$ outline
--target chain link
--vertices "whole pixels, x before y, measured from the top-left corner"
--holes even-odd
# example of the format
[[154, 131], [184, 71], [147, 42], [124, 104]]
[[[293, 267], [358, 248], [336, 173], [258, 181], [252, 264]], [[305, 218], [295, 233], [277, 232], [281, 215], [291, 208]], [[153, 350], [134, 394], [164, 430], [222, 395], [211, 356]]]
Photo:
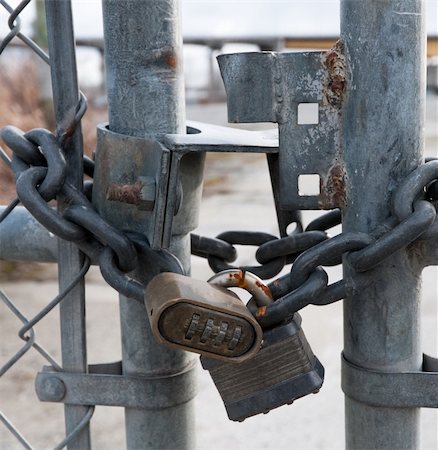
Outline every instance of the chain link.
[[[225, 270], [238, 268], [242, 270], [251, 272], [263, 279], [271, 278], [277, 275], [283, 268], [285, 264], [285, 257], [282, 255], [277, 255], [266, 262], [259, 266], [246, 266], [238, 267], [232, 266], [222, 259], [212, 255], [208, 255], [208, 261], [210, 266], [215, 273]], [[218, 235], [216, 239], [223, 241], [231, 245], [236, 244], [248, 246], [261, 246], [272, 241], [276, 241], [277, 237], [270, 234], [261, 232], [239, 231], [228, 231]]]
[[[13, 127], [5, 127], [0, 134], [13, 151], [12, 167], [15, 172], [17, 194], [21, 202], [28, 210], [46, 229], [62, 239], [74, 242], [90, 259], [99, 260], [103, 277], [111, 286], [128, 297], [143, 302], [143, 284], [127, 275], [137, 267], [139, 250], [144, 255], [147, 243], [143, 237], [135, 236], [135, 243], [127, 237], [127, 234], [120, 231], [101, 218], [94, 209], [86, 195], [65, 181], [66, 167], [60, 142], [63, 138], [57, 138], [47, 130], [37, 129], [25, 133]], [[157, 251], [153, 253], [161, 262], [160, 271], [182, 271], [181, 267], [167, 251]], [[57, 196], [62, 196], [69, 206], [62, 213], [49, 206], [48, 202]], [[84, 159], [85, 172], [90, 176], [94, 171], [94, 163], [88, 159]]]
[[[261, 323], [273, 325], [281, 318], [287, 318], [308, 304], [327, 304], [345, 298], [349, 288], [346, 279], [327, 286], [326, 275], [321, 267], [341, 264], [344, 255], [348, 253], [347, 262], [358, 272], [371, 270], [396, 251], [406, 247], [425, 233], [435, 221], [436, 209], [430, 194], [430, 187], [438, 182], [438, 161], [430, 160], [409, 175], [394, 195], [393, 216], [372, 236], [361, 233], [342, 233], [332, 238], [327, 237], [327, 230], [341, 223], [341, 211], [333, 210], [313, 220], [303, 232], [300, 225], [292, 235], [280, 238], [264, 232], [230, 231], [219, 234], [216, 238], [207, 238], [195, 234], [191, 235], [192, 253], [207, 259], [214, 272], [236, 268], [253, 273], [263, 279], [273, 278], [281, 272], [285, 265], [293, 263], [291, 272], [268, 284], [276, 302], [255, 312]], [[135, 242], [126, 234], [115, 228], [99, 216], [84, 193], [79, 191], [65, 181], [66, 165], [62, 152], [61, 135], [57, 137], [45, 130], [37, 129], [24, 133], [13, 127], [5, 127], [1, 134], [5, 142], [13, 149], [12, 167], [16, 174], [17, 193], [20, 200], [33, 216], [51, 232], [63, 239], [75, 242], [81, 250], [91, 258], [98, 259], [103, 277], [113, 287], [127, 297], [143, 301], [144, 283], [126, 274], [137, 268], [139, 255], [149, 245], [144, 239], [136, 235]], [[238, 256], [234, 245], [257, 245], [256, 259], [261, 265], [237, 267], [230, 265]], [[60, 194], [70, 205], [61, 213], [48, 206], [48, 201]], [[162, 261], [160, 271], [181, 271], [180, 264], [176, 268], [164, 250], [161, 254]], [[95, 167], [91, 160], [84, 159], [87, 176], [92, 176]], [[159, 258], [159, 252], [155, 252], [154, 257]], [[248, 306], [255, 311], [251, 301]]]
[[[394, 195], [393, 215], [370, 235], [359, 233], [342, 233], [330, 239], [325, 231], [341, 223], [341, 211], [337, 209], [322, 215], [310, 223], [304, 231], [299, 231], [283, 238], [274, 238], [270, 235], [266, 235], [266, 242], [261, 244], [256, 253], [256, 259], [262, 266], [256, 268], [248, 266], [239, 268], [245, 270], [251, 270], [263, 278], [269, 278], [270, 272], [259, 269], [280, 257], [285, 257], [284, 264], [294, 263], [290, 273], [278, 278], [269, 284], [275, 302], [267, 306], [257, 308], [253, 298], [247, 305], [263, 327], [273, 326], [286, 319], [309, 304], [326, 305], [342, 299], [356, 291], [365, 287], [359, 284], [351, 285], [350, 280], [344, 280], [328, 285], [328, 277], [322, 266], [331, 266], [341, 264], [343, 259], [358, 272], [368, 271], [376, 267], [387, 258], [396, 252], [408, 246], [422, 236], [427, 236], [427, 232], [435, 222], [438, 179], [438, 160], [429, 157], [426, 162], [409, 175]], [[264, 236], [260, 233], [239, 231], [223, 233], [216, 237], [216, 247], [228, 248], [229, 255], [235, 249], [231, 244], [256, 245], [256, 236]], [[229, 267], [214, 248], [208, 258], [213, 270], [218, 271]], [[205, 257], [209, 251], [201, 246], [206, 238], [196, 237], [194, 254]], [[216, 264], [211, 264], [212, 259]]]

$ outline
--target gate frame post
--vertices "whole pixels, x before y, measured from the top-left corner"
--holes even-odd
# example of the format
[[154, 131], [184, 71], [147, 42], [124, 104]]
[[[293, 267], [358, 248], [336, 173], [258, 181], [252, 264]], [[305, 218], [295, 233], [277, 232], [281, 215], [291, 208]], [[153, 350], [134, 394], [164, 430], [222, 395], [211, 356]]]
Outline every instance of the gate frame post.
[[[341, 0], [341, 38], [344, 44], [349, 74], [346, 100], [344, 104], [344, 143], [345, 161], [348, 180], [346, 206], [343, 212], [343, 231], [371, 232], [391, 215], [391, 196], [404, 178], [422, 162], [424, 144], [425, 86], [425, 9], [423, 0], [399, 0], [369, 1]], [[416, 371], [422, 368], [422, 355], [420, 347], [419, 299], [421, 268], [415, 266], [407, 250], [403, 249], [387, 259], [375, 269], [364, 275], [374, 282], [369, 288], [344, 300], [344, 357], [359, 367], [386, 372]], [[348, 449], [410, 449], [419, 447], [419, 408], [405, 408], [374, 407], [345, 396], [346, 444]], [[364, 276], [356, 274], [344, 263], [344, 276], [349, 277]]]
[[[77, 75], [75, 45], [71, 0], [57, 1], [45, 0], [45, 4], [48, 40], [55, 120], [58, 128], [71, 123], [80, 101], [79, 89]], [[65, 297], [60, 305], [61, 346], [62, 352], [62, 370], [87, 373], [87, 359], [85, 305], [85, 282], [83, 277]], [[63, 292], [81, 270], [84, 263], [84, 256], [74, 243], [58, 239], [58, 265], [59, 291]], [[79, 122], [76, 126], [72, 135], [66, 142], [64, 149], [68, 166], [67, 180], [74, 186], [82, 190], [83, 180], [83, 144], [81, 126]], [[67, 437], [73, 432], [89, 410], [89, 406], [65, 405], [65, 424]], [[86, 450], [91, 448], [90, 423], [86, 423], [68, 444], [68, 450]], [[58, 209], [63, 210], [66, 206], [64, 199], [58, 196]]]
[[[109, 112], [109, 129], [118, 134], [150, 139], [158, 139], [169, 133], [185, 133], [185, 110], [182, 62], [182, 41], [179, 0], [132, 0], [125, 2], [118, 0], [103, 0], [105, 56]], [[173, 374], [179, 373], [192, 363], [194, 358], [192, 354], [163, 347], [155, 342], [151, 333], [145, 306], [120, 295], [120, 310], [122, 334], [122, 356], [123, 374], [151, 376], [155, 375], [168, 376], [171, 384]], [[195, 447], [194, 417], [194, 405], [192, 400], [174, 407], [145, 410], [125, 408], [125, 418], [127, 447], [131, 450], [138, 449], [174, 448], [183, 449]], [[171, 239], [170, 249], [181, 261], [187, 274], [190, 270], [190, 230], [183, 226], [177, 229]], [[182, 176], [193, 181], [186, 184], [184, 193], [186, 207], [182, 206], [188, 218], [194, 214], [187, 203], [192, 199], [200, 173], [193, 174], [198, 167], [186, 171]], [[151, 280], [149, 275], [139, 274], [144, 284]], [[141, 226], [140, 216], [135, 227]]]

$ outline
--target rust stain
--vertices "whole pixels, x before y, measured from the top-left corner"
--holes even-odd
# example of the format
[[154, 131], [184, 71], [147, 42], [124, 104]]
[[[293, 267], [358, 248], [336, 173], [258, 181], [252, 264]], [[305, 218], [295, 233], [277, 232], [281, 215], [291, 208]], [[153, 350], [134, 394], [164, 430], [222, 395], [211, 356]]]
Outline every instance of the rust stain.
[[129, 204], [136, 205], [140, 205], [142, 201], [141, 190], [143, 187], [143, 182], [138, 181], [133, 184], [111, 183], [108, 187], [106, 195], [106, 199], [110, 201], [116, 201]]
[[258, 308], [256, 313], [256, 317], [262, 317], [266, 314], [267, 308], [266, 306], [263, 306]]
[[272, 301], [273, 299], [272, 293], [270, 289], [270, 288], [263, 283], [256, 281], [256, 285], [259, 289], [263, 291], [264, 294], [268, 296]]
[[324, 61], [328, 74], [324, 87], [324, 94], [326, 102], [335, 108], [339, 110], [342, 106], [346, 90], [346, 62], [344, 54], [344, 44], [338, 40], [334, 47], [328, 51]]
[[77, 128], [77, 124], [75, 122], [76, 108], [70, 108], [65, 114], [65, 115], [60, 122], [59, 126], [57, 130], [58, 133], [65, 138], [70, 138], [75, 132]]
[[170, 51], [165, 53], [164, 58], [165, 64], [172, 69], [176, 69], [178, 65], [178, 60], [177, 56], [175, 52]]
[[323, 181], [321, 178], [321, 193], [319, 201], [319, 206], [323, 209], [339, 207], [337, 208], [343, 208], [345, 204], [345, 198], [346, 194], [345, 190], [346, 184], [346, 174], [344, 166], [338, 161], [330, 169], [327, 176]]
[[241, 271], [237, 273], [233, 273], [229, 275], [231, 279], [232, 278], [238, 281], [238, 287], [243, 288], [247, 287], [246, 286], [246, 281], [245, 272]]

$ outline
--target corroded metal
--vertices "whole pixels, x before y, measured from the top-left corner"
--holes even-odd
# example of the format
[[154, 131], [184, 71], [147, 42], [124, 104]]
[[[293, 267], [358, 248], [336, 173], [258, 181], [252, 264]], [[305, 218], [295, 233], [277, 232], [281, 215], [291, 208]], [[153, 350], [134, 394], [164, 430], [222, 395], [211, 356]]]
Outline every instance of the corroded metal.
[[[218, 59], [227, 93], [228, 113], [229, 121], [238, 123], [267, 122], [277, 122], [279, 127], [279, 167], [280, 189], [279, 197], [280, 207], [288, 210], [309, 209], [331, 209], [344, 206], [346, 175], [343, 162], [342, 121], [342, 107], [348, 82], [342, 43], [337, 43], [335, 47], [327, 52], [288, 53], [282, 54], [271, 52], [250, 53], [221, 55]], [[299, 191], [299, 177], [304, 175], [318, 175], [319, 183], [314, 193], [306, 194]], [[302, 116], [300, 108], [313, 105], [313, 114], [307, 117]]]
[[[153, 335], [158, 342], [176, 348], [187, 350], [206, 355], [213, 358], [234, 363], [239, 363], [253, 357], [259, 350], [262, 340], [262, 330], [258, 323], [236, 294], [224, 288], [178, 274], [164, 273], [154, 278], [149, 284], [145, 293], [145, 303]], [[262, 297], [261, 290], [258, 297]]]
[[[106, 216], [113, 212], [118, 212], [111, 214], [111, 222], [120, 229], [135, 231], [145, 234], [153, 248], [168, 248], [170, 244], [171, 232], [164, 233], [164, 222], [168, 200], [167, 196], [170, 165], [170, 152], [156, 140], [120, 134], [109, 129], [107, 124], [98, 125], [98, 138], [96, 154], [96, 164], [94, 174], [93, 203], [100, 215]], [[144, 190], [151, 185], [155, 186], [153, 190]], [[174, 198], [173, 205], [178, 202]], [[174, 210], [172, 210], [172, 220], [174, 215]]]

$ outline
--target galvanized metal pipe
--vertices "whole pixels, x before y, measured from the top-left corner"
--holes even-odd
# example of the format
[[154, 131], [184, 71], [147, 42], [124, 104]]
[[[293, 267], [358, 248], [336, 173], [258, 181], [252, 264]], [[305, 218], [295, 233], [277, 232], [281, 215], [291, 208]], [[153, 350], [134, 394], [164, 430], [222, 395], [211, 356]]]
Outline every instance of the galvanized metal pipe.
[[[397, 0], [371, 1], [341, 0], [341, 38], [344, 43], [349, 71], [347, 94], [344, 106], [344, 135], [345, 161], [348, 180], [347, 205], [344, 211], [343, 224], [344, 231], [370, 232], [389, 216], [392, 194], [402, 181], [421, 161], [423, 149], [423, 135], [425, 92], [425, 51], [424, 2], [420, 0]], [[344, 354], [347, 360], [359, 366], [382, 371], [420, 370], [422, 361], [419, 340], [419, 305], [420, 271], [414, 268], [406, 251], [401, 250], [367, 275], [373, 280], [370, 288], [347, 299], [344, 304]], [[419, 410], [414, 408], [377, 408], [346, 397], [346, 444], [349, 449], [410, 449], [419, 447]], [[346, 266], [345, 277], [359, 276]]]
[[[79, 100], [79, 91], [77, 78], [75, 46], [71, 5], [71, 0], [57, 1], [45, 0], [49, 52], [51, 63], [51, 74], [55, 116], [58, 128], [67, 127], [75, 116]], [[85, 321], [85, 284], [83, 278], [66, 296], [60, 305], [62, 364], [64, 370], [74, 372], [87, 372], [86, 326]], [[74, 244], [59, 239], [58, 249], [59, 279], [59, 288], [61, 292], [70, 284], [80, 270], [83, 264], [83, 256]], [[66, 180], [76, 187], [82, 189], [83, 177], [82, 166], [83, 148], [81, 128], [79, 124], [66, 142], [64, 149], [69, 169]], [[66, 434], [70, 434], [77, 426], [90, 408], [83, 406], [65, 405], [65, 412]], [[88, 423], [82, 429], [68, 445], [69, 450], [79, 449], [85, 450], [90, 448], [90, 433]], [[61, 211], [65, 207], [62, 197], [58, 197], [58, 206]]]
[[[132, 0], [128, 2], [117, 0], [103, 0], [103, 7], [109, 114], [109, 129], [118, 133], [141, 137], [156, 138], [168, 133], [183, 133], [185, 125], [182, 62], [182, 40], [180, 26], [179, 2], [175, 0]], [[194, 358], [190, 354], [157, 346], [152, 336], [144, 306], [121, 296], [120, 301], [122, 332], [122, 346], [123, 372], [127, 374], [173, 374], [188, 366]], [[193, 448], [195, 441], [193, 411], [193, 400], [175, 407], [146, 410], [127, 408], [125, 413], [127, 442], [128, 449], [167, 448]], [[188, 271], [190, 266], [190, 241], [186, 229], [173, 238], [171, 249]], [[188, 183], [184, 195], [190, 198], [196, 188]], [[151, 280], [149, 274], [143, 274], [142, 280], [145, 284]]]
[[[0, 225], [0, 260], [30, 261], [45, 262], [57, 262], [58, 256], [58, 243], [57, 238], [41, 225], [36, 220], [24, 207], [16, 207]], [[4, 210], [5, 206], [0, 206], [0, 215]]]

